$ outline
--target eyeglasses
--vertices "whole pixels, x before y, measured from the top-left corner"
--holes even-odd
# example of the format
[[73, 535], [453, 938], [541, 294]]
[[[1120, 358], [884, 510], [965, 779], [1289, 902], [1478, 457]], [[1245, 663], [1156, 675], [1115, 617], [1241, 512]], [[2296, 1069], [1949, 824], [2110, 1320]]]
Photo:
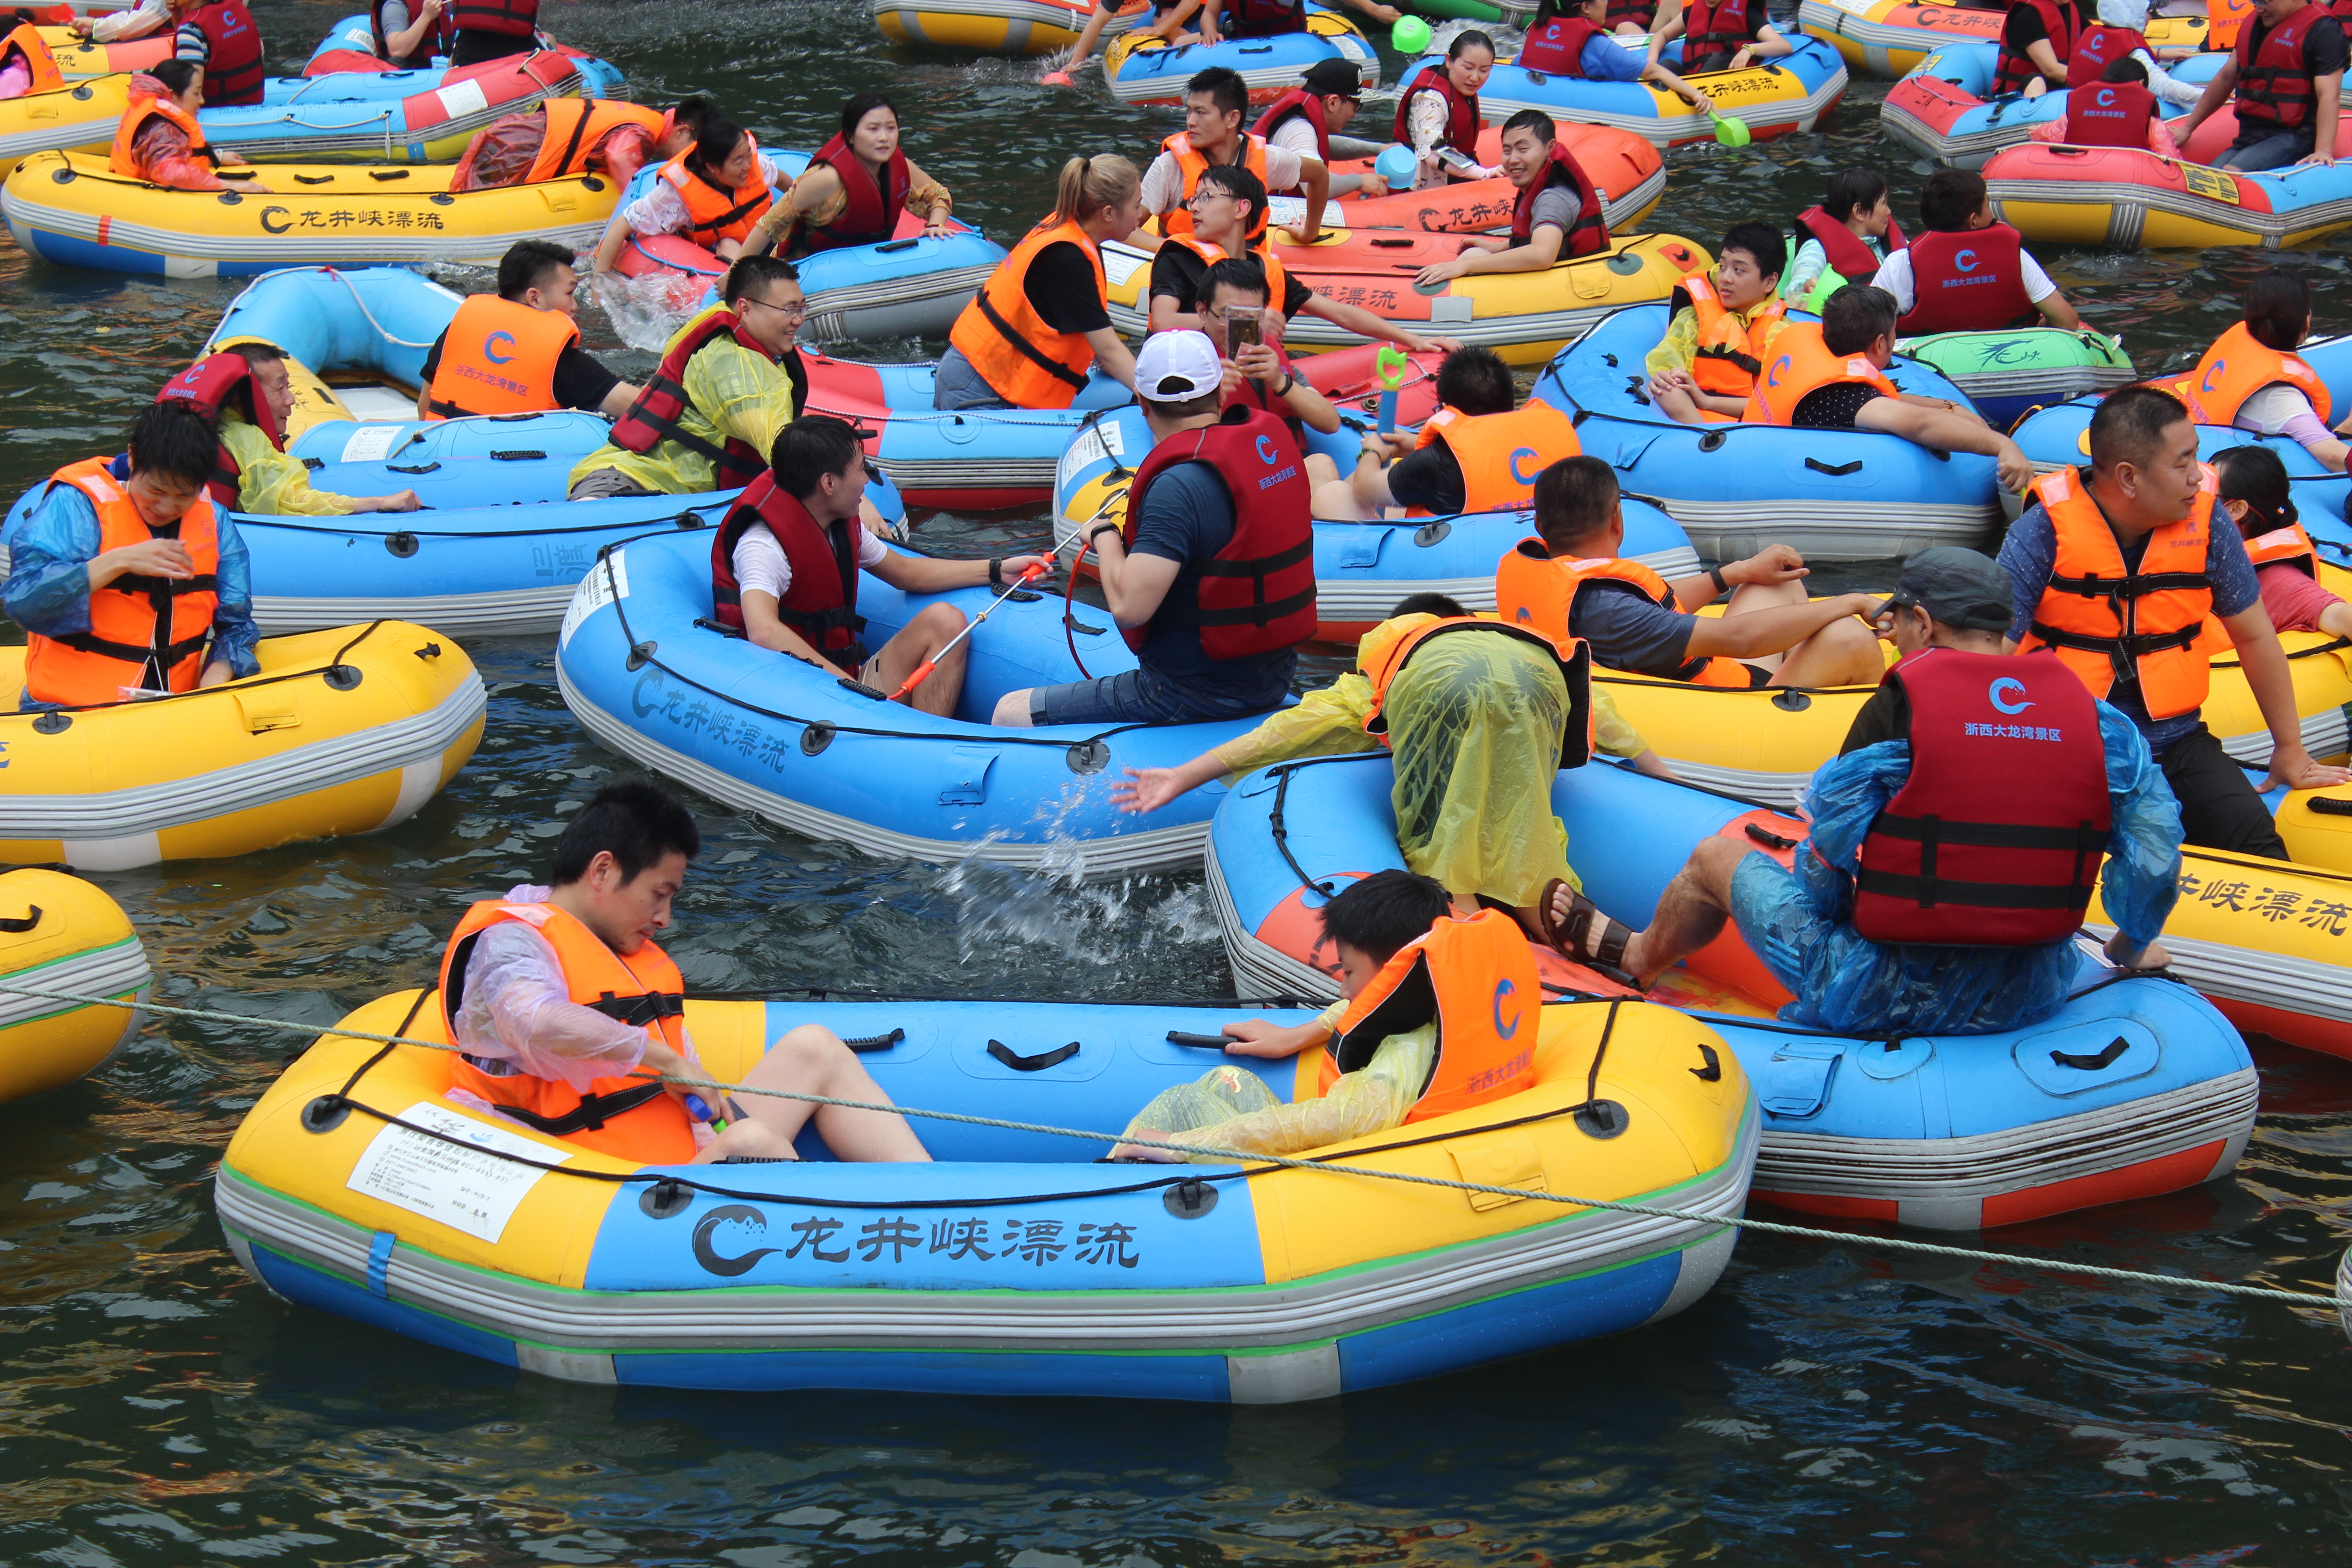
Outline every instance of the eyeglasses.
[[1204, 203], [1215, 200], [1234, 201], [1238, 202], [1241, 198], [1224, 191], [1220, 190], [1202, 189], [1186, 204], [1192, 208], [1199, 209]]
[[779, 305], [746, 296], [739, 303], [757, 305], [775, 311], [790, 320], [796, 321], [804, 320], [808, 312], [804, 300], [789, 305]]

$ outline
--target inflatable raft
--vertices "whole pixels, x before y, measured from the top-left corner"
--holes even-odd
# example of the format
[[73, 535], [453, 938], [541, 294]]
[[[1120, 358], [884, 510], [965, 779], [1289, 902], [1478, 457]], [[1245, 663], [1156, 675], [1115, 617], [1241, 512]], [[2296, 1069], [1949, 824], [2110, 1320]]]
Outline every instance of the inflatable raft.
[[78, 878], [41, 867], [0, 872], [0, 1105], [47, 1091], [98, 1070], [139, 1026], [137, 1008], [59, 1001], [5, 989], [14, 986], [113, 998], [129, 1004], [145, 999], [152, 979], [148, 959], [128, 916], [102, 889]]
[[[1951, 44], [1928, 56], [1890, 89], [1881, 107], [1881, 128], [1887, 136], [1939, 163], [1969, 169], [1980, 168], [1997, 151], [2028, 141], [2036, 128], [2064, 114], [2071, 94], [2054, 90], [2032, 99], [2019, 94], [1992, 95], [1999, 54], [1997, 44]], [[2210, 54], [2166, 63], [2166, 69], [2176, 80], [2202, 87], [2219, 68], [2227, 56]], [[2184, 110], [2159, 103], [2168, 120], [2178, 119]]]
[[[303, 839], [371, 832], [404, 821], [454, 777], [478, 744], [486, 709], [485, 690], [467, 656], [444, 634], [396, 620], [261, 642], [259, 675], [217, 687], [129, 704], [39, 713], [0, 712], [0, 742], [8, 761], [9, 792], [0, 795], [0, 863], [58, 863], [87, 869], [117, 870], [168, 860], [236, 857]], [[0, 690], [21, 692], [25, 654], [22, 647], [0, 649]]]
[[[1919, 68], [1927, 56], [1958, 44], [1997, 45], [2005, 12], [1999, 6], [1981, 8], [1921, 0], [1801, 0], [1798, 23], [1803, 33], [1831, 44], [1852, 68], [1885, 80], [1903, 77]], [[2181, 15], [2151, 15], [2145, 33], [2159, 56], [2229, 47], [2235, 40], [2235, 18], [2219, 37], [2210, 32], [2204, 5], [2180, 0], [2173, 5], [2150, 7]], [[2235, 8], [2250, 16], [2253, 5], [2246, 2]]]
[[[883, 37], [893, 44], [964, 49], [991, 54], [1031, 57], [1054, 54], [1072, 47], [1094, 8], [1093, 0], [868, 0], [868, 8]], [[1152, 15], [1147, 5], [1130, 4], [1114, 14], [1102, 31], [1105, 38], [1121, 36]]]
[[52, 265], [177, 278], [253, 275], [300, 263], [467, 262], [493, 267], [516, 240], [536, 237], [581, 249], [594, 245], [614, 208], [614, 182], [592, 174], [521, 186], [449, 194], [450, 167], [272, 164], [262, 175], [272, 195], [175, 191], [115, 175], [103, 157], [46, 152], [23, 160], [0, 186], [0, 209], [18, 247]]
[[[1425, 190], [1397, 190], [1377, 198], [1343, 198], [1327, 206], [1328, 221], [1335, 226], [1355, 229], [1389, 228], [1467, 234], [1507, 231], [1517, 194], [1506, 178], [1460, 182]], [[1666, 174], [1662, 153], [1643, 135], [1609, 126], [1556, 122], [1557, 140], [1570, 151], [1601, 195], [1604, 218], [1612, 233], [1633, 229], [1654, 210], [1665, 189]], [[1371, 173], [1373, 156], [1339, 156], [1344, 145], [1370, 147], [1376, 154], [1382, 144], [1334, 137], [1334, 174]], [[1275, 225], [1287, 226], [1304, 222], [1304, 197], [1275, 197], [1269, 215]], [[1479, 132], [1475, 154], [1486, 167], [1500, 166], [1499, 127], [1488, 126]]]
[[[324, 37], [305, 65], [303, 75], [310, 78], [343, 74], [393, 71], [391, 62], [375, 54], [369, 17], [364, 12], [341, 18]], [[533, 36], [537, 49], [560, 54], [576, 62], [589, 83], [583, 96], [612, 99], [625, 97], [626, 82], [622, 71], [609, 63], [562, 44], [541, 30]], [[446, 65], [447, 57], [435, 57], [436, 65]]]
[[[2029, 142], [1996, 153], [1982, 168], [1999, 215], [2029, 239], [2123, 250], [2245, 246], [2276, 249], [2306, 244], [2352, 226], [2352, 163], [2294, 166], [2259, 174], [2230, 174], [2200, 162], [2177, 162], [2137, 149], [2077, 147]], [[2183, 150], [2192, 161], [2220, 157], [2234, 138], [2234, 114], [2225, 109], [2200, 128]]]
[[[1641, 135], [1659, 148], [1714, 141], [1715, 128], [1709, 118], [1676, 95], [1641, 82], [1598, 82], [1498, 63], [1479, 95], [1482, 114], [1497, 126], [1519, 110], [1534, 109], [1559, 120], [1609, 126]], [[1757, 142], [1814, 130], [1829, 117], [1845, 92], [1849, 78], [1845, 66], [1826, 44], [1799, 38], [1792, 52], [1738, 71], [1707, 73], [1687, 79], [1713, 100], [1722, 113], [1744, 121]], [[1402, 80], [1423, 68], [1434, 68], [1443, 58], [1433, 55], [1414, 63]], [[1683, 47], [1679, 39], [1664, 51], [1667, 64], [1678, 65]], [[1647, 47], [1635, 38], [1631, 47]]]
[[1902, 354], [1943, 374], [1996, 429], [2006, 429], [2032, 408], [2127, 384], [2137, 378], [2134, 365], [2116, 340], [2095, 331], [2035, 328], [1945, 333], [1902, 340], [1897, 346]]
[[1171, 45], [1155, 35], [1132, 30], [1108, 43], [1101, 58], [1104, 79], [1114, 97], [1129, 103], [1181, 105], [1186, 80], [1204, 68], [1221, 65], [1240, 72], [1254, 101], [1267, 101], [1297, 84], [1307, 70], [1323, 59], [1342, 58], [1357, 65], [1364, 86], [1376, 87], [1381, 73], [1377, 54], [1353, 23], [1339, 14], [1309, 5], [1307, 28], [1298, 32], [1255, 38], [1224, 38], [1216, 45]]
[[[1572, 415], [1583, 451], [1612, 462], [1626, 493], [1657, 502], [1688, 531], [1694, 545], [1713, 559], [1740, 559], [1772, 542], [1789, 543], [1813, 560], [1884, 559], [1941, 544], [1984, 546], [2002, 519], [1993, 458], [1971, 454], [1932, 452], [1900, 437], [1877, 432], [1802, 430], [1728, 423], [1685, 426], [1660, 415], [1648, 402], [1643, 358], [1664, 337], [1669, 315], [1664, 304], [1620, 310], [1567, 350], [1538, 377], [1533, 395]], [[1898, 359], [1887, 373], [1900, 388], [1925, 395], [1958, 398], [1959, 389], [1927, 365]]]
[[[1787, 998], [1733, 930], [1653, 987], [1654, 997], [1692, 1010], [1720, 1033], [1758, 1090], [1765, 1117], [1754, 1194], [1783, 1207], [1934, 1229], [1975, 1230], [2159, 1194], [2229, 1175], [2242, 1152], [2256, 1113], [2256, 1071], [2235, 1028], [2187, 988], [2158, 978], [2124, 979], [2086, 955], [2079, 992], [2054, 1016], [2003, 1035], [1863, 1038], [1779, 1025], [1767, 1010]], [[1239, 988], [1336, 996], [1319, 941], [1321, 889], [1402, 864], [1390, 800], [1393, 767], [1384, 754], [1285, 765], [1234, 783], [1213, 826], [1207, 877]], [[1615, 918], [1641, 927], [1696, 841], [1719, 835], [1748, 840], [1748, 827], [1799, 837], [1803, 825], [1604, 763], [1559, 773], [1552, 797], [1585, 891]], [[1543, 963], [1576, 992], [1623, 990], [1546, 952]]]
[[167, 29], [137, 39], [101, 44], [80, 38], [64, 26], [43, 26], [37, 29], [67, 83], [82, 82], [107, 76], [141, 71], [173, 56], [174, 35]]
[[[1494, 610], [1496, 570], [1504, 554], [1535, 531], [1530, 511], [1523, 510], [1414, 518], [1390, 522], [1318, 521], [1314, 529], [1319, 641], [1351, 643], [1411, 594], [1444, 593], [1473, 610]], [[1124, 520], [1125, 507], [1119, 494], [1151, 444], [1140, 410], [1129, 408], [1106, 415], [1075, 442], [1063, 461], [1054, 494], [1057, 534], [1088, 519]], [[1697, 574], [1699, 559], [1678, 524], [1650, 503], [1628, 497], [1623, 507], [1627, 530], [1625, 553], [1671, 579]], [[1337, 454], [1345, 473], [1353, 463], [1353, 443]]]
[[[1702, 1217], [1668, 1219], [1303, 1170], [1093, 1163], [1101, 1143], [917, 1118], [936, 1163], [841, 1165], [810, 1137], [801, 1163], [640, 1168], [449, 1103], [449, 1055], [323, 1037], [249, 1111], [221, 1164], [215, 1194], [228, 1246], [257, 1279], [288, 1300], [523, 1370], [573, 1382], [740, 1390], [807, 1387], [1284, 1404], [1402, 1383], [1634, 1328], [1684, 1310], [1711, 1288], [1731, 1250], [1757, 1146], [1753, 1094], [1711, 1030], [1660, 1007], [1545, 1005], [1529, 1089], [1496, 1102], [1330, 1149], [1352, 1166], [1608, 1201], [1646, 1202]], [[900, 1105], [1115, 1131], [1157, 1091], [1233, 1060], [1286, 1100], [1317, 1082], [1318, 1058], [1244, 1062], [1176, 1044], [1170, 1036], [1211, 1033], [1247, 1007], [923, 1002], [844, 1004], [688, 1001], [687, 1021], [711, 1071], [738, 1078], [788, 1028], [822, 1024], [866, 1048], [862, 1060]], [[347, 1027], [435, 1038], [437, 1012], [394, 994], [352, 1014]]]
[[[1471, 274], [1424, 290], [1414, 279], [1423, 268], [1460, 256], [1467, 241], [1458, 235], [1361, 230], [1327, 233], [1313, 247], [1276, 245], [1276, 255], [1300, 282], [1336, 301], [1358, 305], [1413, 331], [1492, 349], [1512, 364], [1538, 365], [1618, 310], [1667, 298], [1685, 276], [1710, 268], [1714, 259], [1702, 247], [1674, 234], [1613, 236], [1608, 252], [1560, 261], [1541, 272]], [[1143, 334], [1148, 316], [1151, 256], [1115, 240], [1102, 247], [1112, 325], [1130, 337]], [[1331, 322], [1301, 314], [1286, 326], [1285, 346], [1296, 353], [1369, 341]]]

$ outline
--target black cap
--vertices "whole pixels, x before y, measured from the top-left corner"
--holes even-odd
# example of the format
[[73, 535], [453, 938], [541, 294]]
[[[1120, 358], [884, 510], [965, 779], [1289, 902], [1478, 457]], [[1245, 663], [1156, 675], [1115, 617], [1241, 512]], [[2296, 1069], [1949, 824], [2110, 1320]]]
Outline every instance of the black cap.
[[2006, 633], [2012, 624], [2011, 580], [2000, 563], [1977, 552], [1960, 547], [1936, 547], [1915, 553], [1905, 563], [1889, 603], [1898, 607], [1921, 607], [1936, 621], [1959, 628]]
[[1307, 91], [1316, 96], [1337, 95], [1353, 100], [1359, 99], [1361, 89], [1361, 79], [1357, 64], [1351, 58], [1328, 58], [1318, 61], [1305, 73], [1301, 84]]

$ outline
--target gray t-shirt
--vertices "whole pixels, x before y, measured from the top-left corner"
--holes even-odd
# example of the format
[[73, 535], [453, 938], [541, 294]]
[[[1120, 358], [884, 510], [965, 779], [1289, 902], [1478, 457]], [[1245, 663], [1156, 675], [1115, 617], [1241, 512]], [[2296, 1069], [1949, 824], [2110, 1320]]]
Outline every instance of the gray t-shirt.
[[1530, 217], [1530, 233], [1548, 226], [1559, 228], [1564, 237], [1572, 231], [1582, 214], [1582, 204], [1580, 195], [1573, 187], [1555, 183], [1538, 193], [1534, 202]]
[[1633, 584], [1598, 578], [1577, 594], [1570, 608], [1569, 632], [1590, 644], [1595, 663], [1609, 668], [1672, 679], [1687, 660], [1687, 647], [1696, 616], [1660, 606]]

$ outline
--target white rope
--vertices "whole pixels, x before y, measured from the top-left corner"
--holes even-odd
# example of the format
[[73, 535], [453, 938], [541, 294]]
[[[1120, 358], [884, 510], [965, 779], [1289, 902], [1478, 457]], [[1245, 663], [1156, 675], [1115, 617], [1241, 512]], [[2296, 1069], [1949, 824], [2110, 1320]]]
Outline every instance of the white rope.
[[[1121, 1134], [884, 1103], [856, 1101], [813, 1094], [642, 1071], [629, 1075], [692, 1088], [795, 1100], [803, 1103], [1202, 1155], [1220, 1162], [1354, 1176], [1581, 1208], [1598, 1209], [1798, 1238], [1874, 1247], [2154, 1287], [2282, 1301], [2294, 1306], [2332, 1310], [2352, 1308], [2352, 1300], [2324, 1294], [2123, 1269], [1894, 1237], [1877, 1237], [1652, 1205], [1598, 1199], [1165, 1140], [1129, 1139]], [[415, 1047], [459, 1055], [459, 1047], [445, 1042], [223, 1012], [46, 989], [0, 981], [0, 993], [136, 1010], [237, 1026]], [[395, 1117], [383, 1117], [391, 1124], [408, 1127]], [[677, 1179], [647, 1175], [646, 1181]]]

